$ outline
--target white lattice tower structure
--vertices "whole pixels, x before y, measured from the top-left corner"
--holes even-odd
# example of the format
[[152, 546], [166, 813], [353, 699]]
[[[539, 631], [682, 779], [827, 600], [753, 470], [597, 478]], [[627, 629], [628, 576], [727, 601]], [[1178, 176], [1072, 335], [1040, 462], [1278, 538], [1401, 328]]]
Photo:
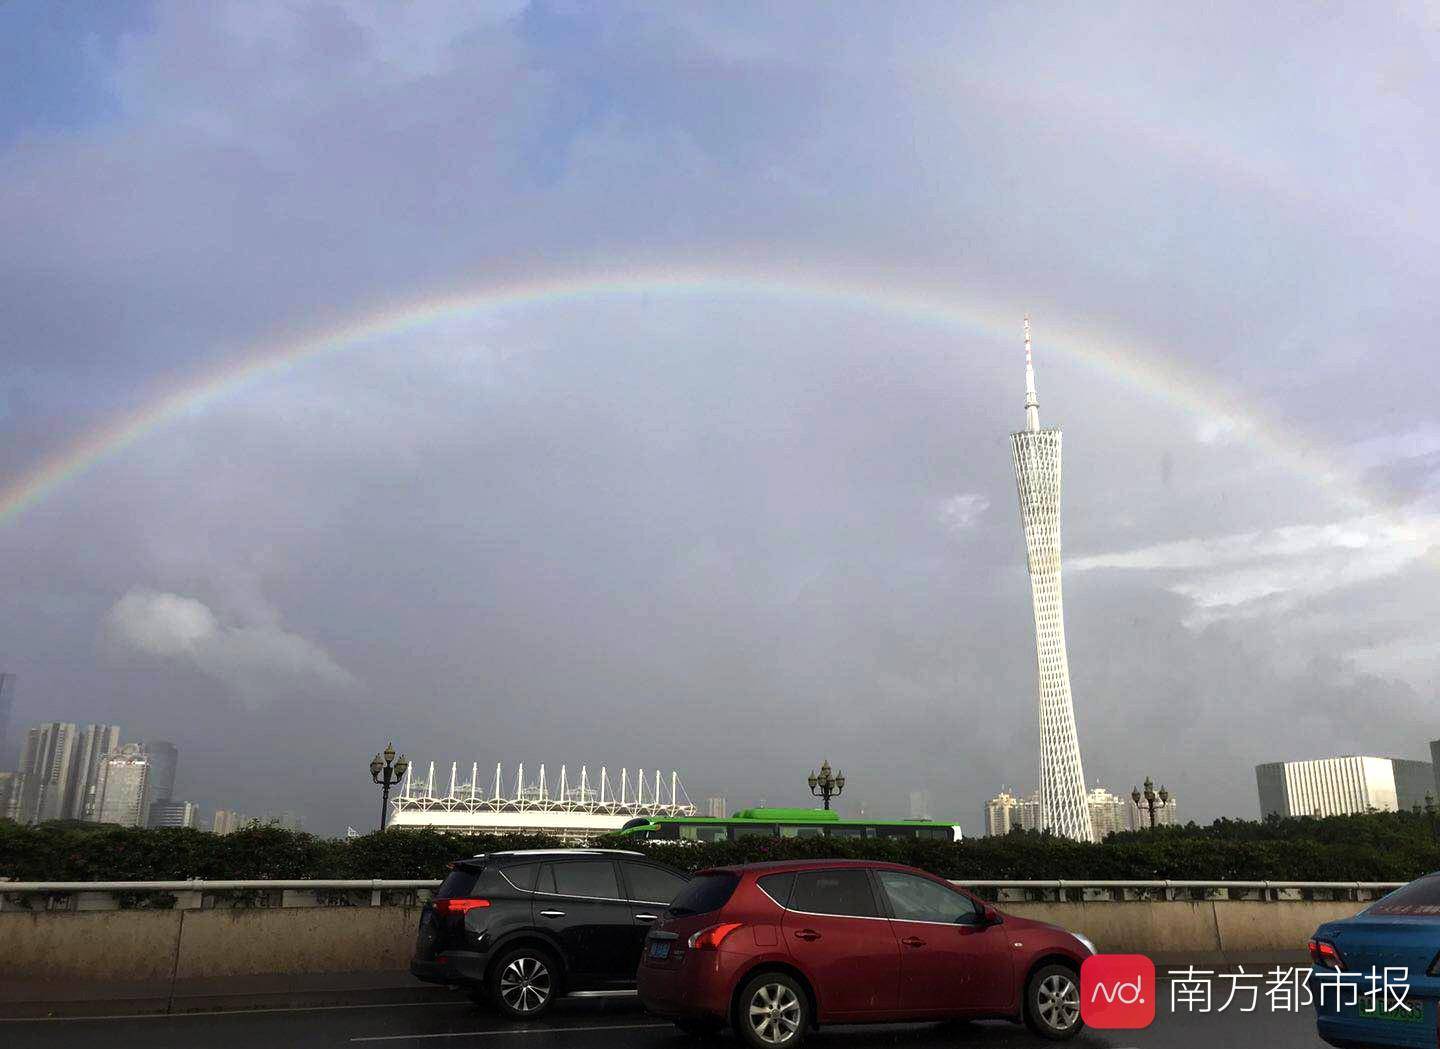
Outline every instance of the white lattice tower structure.
[[1026, 360], [1026, 429], [1012, 434], [1012, 454], [1031, 581], [1037, 651], [1040, 742], [1039, 784], [1041, 826], [1080, 842], [1093, 840], [1069, 678], [1064, 625], [1061, 574], [1061, 463], [1062, 433], [1058, 428], [1040, 429], [1028, 316], [1024, 325]]

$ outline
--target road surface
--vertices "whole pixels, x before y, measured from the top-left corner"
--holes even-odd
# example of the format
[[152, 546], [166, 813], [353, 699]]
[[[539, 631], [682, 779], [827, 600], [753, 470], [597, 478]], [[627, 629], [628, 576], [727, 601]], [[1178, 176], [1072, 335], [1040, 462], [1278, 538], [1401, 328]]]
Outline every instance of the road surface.
[[[0, 1044], [9, 1049], [59, 1049], [82, 1045], [119, 1049], [419, 1049], [681, 1049], [736, 1049], [740, 1043], [729, 1033], [707, 1040], [692, 1039], [644, 1012], [634, 1000], [599, 1002], [561, 1002], [542, 1024], [512, 1024], [465, 1001], [152, 1016], [46, 1020], [0, 1021]], [[1080, 1049], [1313, 1049], [1324, 1044], [1316, 1037], [1312, 1010], [1294, 1013], [1234, 1012], [1186, 1015], [1162, 1012], [1149, 1029], [1105, 1032], [1087, 1030], [1067, 1045]], [[971, 1024], [925, 1024], [826, 1027], [805, 1041], [813, 1049], [1020, 1049], [1054, 1045], [1031, 1036], [1022, 1026], [990, 1022]]]

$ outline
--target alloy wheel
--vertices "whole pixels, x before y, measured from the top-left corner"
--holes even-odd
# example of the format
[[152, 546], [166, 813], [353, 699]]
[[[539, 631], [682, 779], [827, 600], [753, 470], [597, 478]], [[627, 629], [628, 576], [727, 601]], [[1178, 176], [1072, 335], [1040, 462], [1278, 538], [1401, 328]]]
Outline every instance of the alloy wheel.
[[751, 998], [748, 1010], [748, 1020], [757, 1037], [763, 1042], [773, 1045], [782, 1045], [790, 1041], [799, 1029], [801, 1018], [801, 1006], [798, 998], [791, 988], [781, 983], [768, 983], [760, 986]]
[[543, 1007], [549, 1000], [552, 988], [550, 971], [539, 958], [523, 955], [512, 960], [502, 972], [499, 984], [500, 994], [505, 1003], [519, 1014], [533, 1012]]
[[1046, 977], [1037, 989], [1036, 1011], [1043, 1022], [1052, 1030], [1058, 1032], [1066, 1031], [1075, 1025], [1080, 1016], [1079, 993], [1076, 984], [1069, 976], [1056, 972]]

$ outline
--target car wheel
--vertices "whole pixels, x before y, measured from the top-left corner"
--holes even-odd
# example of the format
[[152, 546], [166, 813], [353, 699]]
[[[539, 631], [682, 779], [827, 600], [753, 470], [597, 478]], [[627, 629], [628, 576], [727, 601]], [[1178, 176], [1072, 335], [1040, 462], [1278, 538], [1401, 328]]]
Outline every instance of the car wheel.
[[489, 996], [491, 1004], [503, 1015], [513, 1019], [528, 1020], [537, 1018], [548, 1010], [559, 990], [559, 965], [548, 951], [535, 947], [520, 947], [506, 953], [497, 960], [492, 969], [489, 981]]
[[718, 1034], [723, 1027], [722, 1023], [716, 1020], [703, 1018], [687, 1018], [674, 1020], [676, 1027], [685, 1034], [695, 1037], [709, 1037]]
[[1027, 984], [1025, 1003], [1025, 1022], [1032, 1032], [1042, 1037], [1053, 1040], [1065, 1040], [1077, 1034], [1083, 1027], [1080, 1012], [1079, 978], [1075, 969], [1060, 963], [1042, 967], [1034, 973]]
[[751, 979], [743, 988], [737, 1000], [733, 1028], [742, 1041], [756, 1049], [792, 1049], [802, 1042], [810, 1020], [810, 1005], [805, 991], [794, 978], [779, 972], [765, 972]]

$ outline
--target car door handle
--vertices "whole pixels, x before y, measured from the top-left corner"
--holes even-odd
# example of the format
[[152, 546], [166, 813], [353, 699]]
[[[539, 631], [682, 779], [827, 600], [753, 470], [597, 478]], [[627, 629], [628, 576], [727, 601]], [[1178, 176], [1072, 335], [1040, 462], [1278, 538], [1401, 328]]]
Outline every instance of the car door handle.
[[914, 936], [910, 936], [900, 940], [900, 943], [907, 947], [916, 948], [923, 947], [926, 941]]
[[794, 931], [794, 936], [799, 939], [807, 941], [814, 941], [821, 938], [821, 934], [814, 930], [806, 928]]
[[636, 920], [650, 922], [658, 920], [658, 915], [646, 913], [638, 913], [633, 916]]
[[552, 918], [561, 917], [565, 916], [565, 912], [558, 910], [547, 910], [539, 912], [541, 917]]

